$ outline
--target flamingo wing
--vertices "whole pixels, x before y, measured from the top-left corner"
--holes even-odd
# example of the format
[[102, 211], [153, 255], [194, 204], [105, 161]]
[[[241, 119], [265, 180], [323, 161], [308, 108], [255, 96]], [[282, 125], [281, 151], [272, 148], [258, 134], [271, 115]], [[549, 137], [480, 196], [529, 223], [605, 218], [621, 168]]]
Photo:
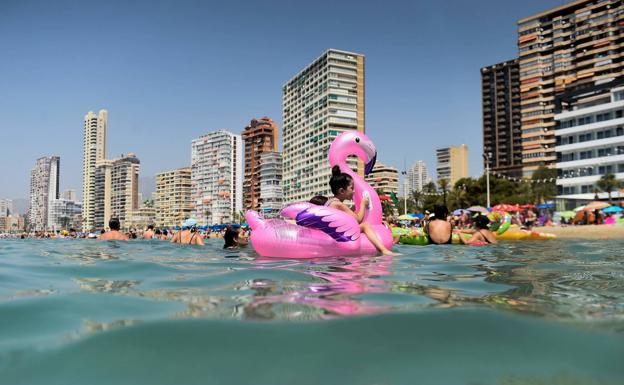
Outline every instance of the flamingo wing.
[[317, 229], [325, 233], [338, 242], [348, 242], [357, 240], [360, 236], [360, 226], [356, 219], [340, 210], [333, 208], [311, 204], [295, 215], [296, 223], [301, 226]]

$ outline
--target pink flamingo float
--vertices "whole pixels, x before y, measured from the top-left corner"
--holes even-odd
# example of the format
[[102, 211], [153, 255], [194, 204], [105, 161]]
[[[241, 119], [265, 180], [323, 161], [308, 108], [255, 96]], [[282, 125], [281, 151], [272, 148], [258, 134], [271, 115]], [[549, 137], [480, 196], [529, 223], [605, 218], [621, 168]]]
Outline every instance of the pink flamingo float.
[[[266, 220], [255, 211], [247, 211], [245, 216], [252, 230], [250, 241], [257, 253], [264, 257], [293, 258], [311, 258], [341, 256], [355, 256], [377, 254], [376, 248], [360, 230], [360, 226], [356, 219], [339, 210], [306, 202], [298, 202], [287, 206], [281, 210], [281, 215], [295, 220], [296, 224], [277, 219]], [[328, 154], [330, 166], [338, 165], [342, 172], [350, 175], [354, 182], [354, 201], [357, 211], [363, 196], [367, 194], [371, 200], [363, 221], [368, 222], [386, 247], [391, 248], [393, 243], [390, 229], [382, 223], [382, 207], [377, 193], [357, 174], [353, 172], [347, 164], [347, 156], [354, 155], [365, 162], [365, 175], [371, 172], [376, 160], [376, 149], [371, 140], [361, 132], [349, 131], [341, 134], [332, 142]]]

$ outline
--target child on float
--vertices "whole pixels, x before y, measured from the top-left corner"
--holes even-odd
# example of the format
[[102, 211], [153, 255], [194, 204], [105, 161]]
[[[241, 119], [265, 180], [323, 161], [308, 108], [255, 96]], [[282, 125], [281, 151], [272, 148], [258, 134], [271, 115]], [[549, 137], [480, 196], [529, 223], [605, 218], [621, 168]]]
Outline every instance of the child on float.
[[[471, 245], [478, 244], [476, 245], [483, 244], [483, 245], [490, 244], [497, 244], [496, 236], [489, 230], [488, 225], [490, 221], [485, 215], [479, 215], [474, 219], [474, 223], [475, 229], [471, 230], [466, 229], [456, 230], [455, 232], [460, 234], [459, 239], [465, 244]], [[467, 233], [472, 235], [469, 239], [465, 239], [460, 233]]]
[[[381, 241], [374, 230], [367, 222], [363, 222], [365, 211], [369, 203], [369, 197], [362, 198], [358, 212], [356, 213], [343, 203], [344, 200], [352, 200], [354, 192], [354, 182], [350, 175], [341, 172], [339, 166], [332, 167], [332, 176], [329, 181], [330, 187], [334, 196], [328, 199], [323, 205], [334, 208], [342, 211], [354, 217], [360, 225], [360, 229], [368, 238], [378, 251], [385, 255], [397, 255], [386, 248]], [[320, 197], [314, 197], [313, 200]]]

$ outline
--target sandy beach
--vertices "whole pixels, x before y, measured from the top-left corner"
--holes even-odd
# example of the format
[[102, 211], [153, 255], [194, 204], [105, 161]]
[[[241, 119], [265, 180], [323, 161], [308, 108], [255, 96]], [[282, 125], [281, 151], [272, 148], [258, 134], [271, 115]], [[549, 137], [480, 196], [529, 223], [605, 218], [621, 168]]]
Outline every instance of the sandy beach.
[[586, 225], [584, 226], [567, 226], [563, 227], [559, 226], [555, 227], [533, 227], [534, 230], [542, 232], [555, 234], [560, 239], [624, 239], [624, 226], [620, 225]]

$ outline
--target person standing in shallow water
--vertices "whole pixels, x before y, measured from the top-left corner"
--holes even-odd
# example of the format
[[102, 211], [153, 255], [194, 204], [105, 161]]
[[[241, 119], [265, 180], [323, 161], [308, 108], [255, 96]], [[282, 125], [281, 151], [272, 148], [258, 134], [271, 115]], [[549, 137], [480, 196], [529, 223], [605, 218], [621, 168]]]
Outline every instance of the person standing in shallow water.
[[448, 209], [446, 206], [438, 205], [434, 207], [434, 216], [425, 226], [425, 232], [431, 244], [452, 244], [452, 238], [453, 228], [451, 224], [448, 220]]
[[198, 245], [202, 246], [205, 244], [203, 239], [197, 231], [197, 221], [194, 219], [187, 219], [182, 225], [182, 230], [176, 233], [172, 238], [171, 243], [178, 243], [185, 244]]
[[109, 221], [109, 225], [110, 231], [107, 232], [100, 235], [99, 240], [129, 240], [128, 236], [120, 232], [120, 222], [118, 218], [111, 218]]

